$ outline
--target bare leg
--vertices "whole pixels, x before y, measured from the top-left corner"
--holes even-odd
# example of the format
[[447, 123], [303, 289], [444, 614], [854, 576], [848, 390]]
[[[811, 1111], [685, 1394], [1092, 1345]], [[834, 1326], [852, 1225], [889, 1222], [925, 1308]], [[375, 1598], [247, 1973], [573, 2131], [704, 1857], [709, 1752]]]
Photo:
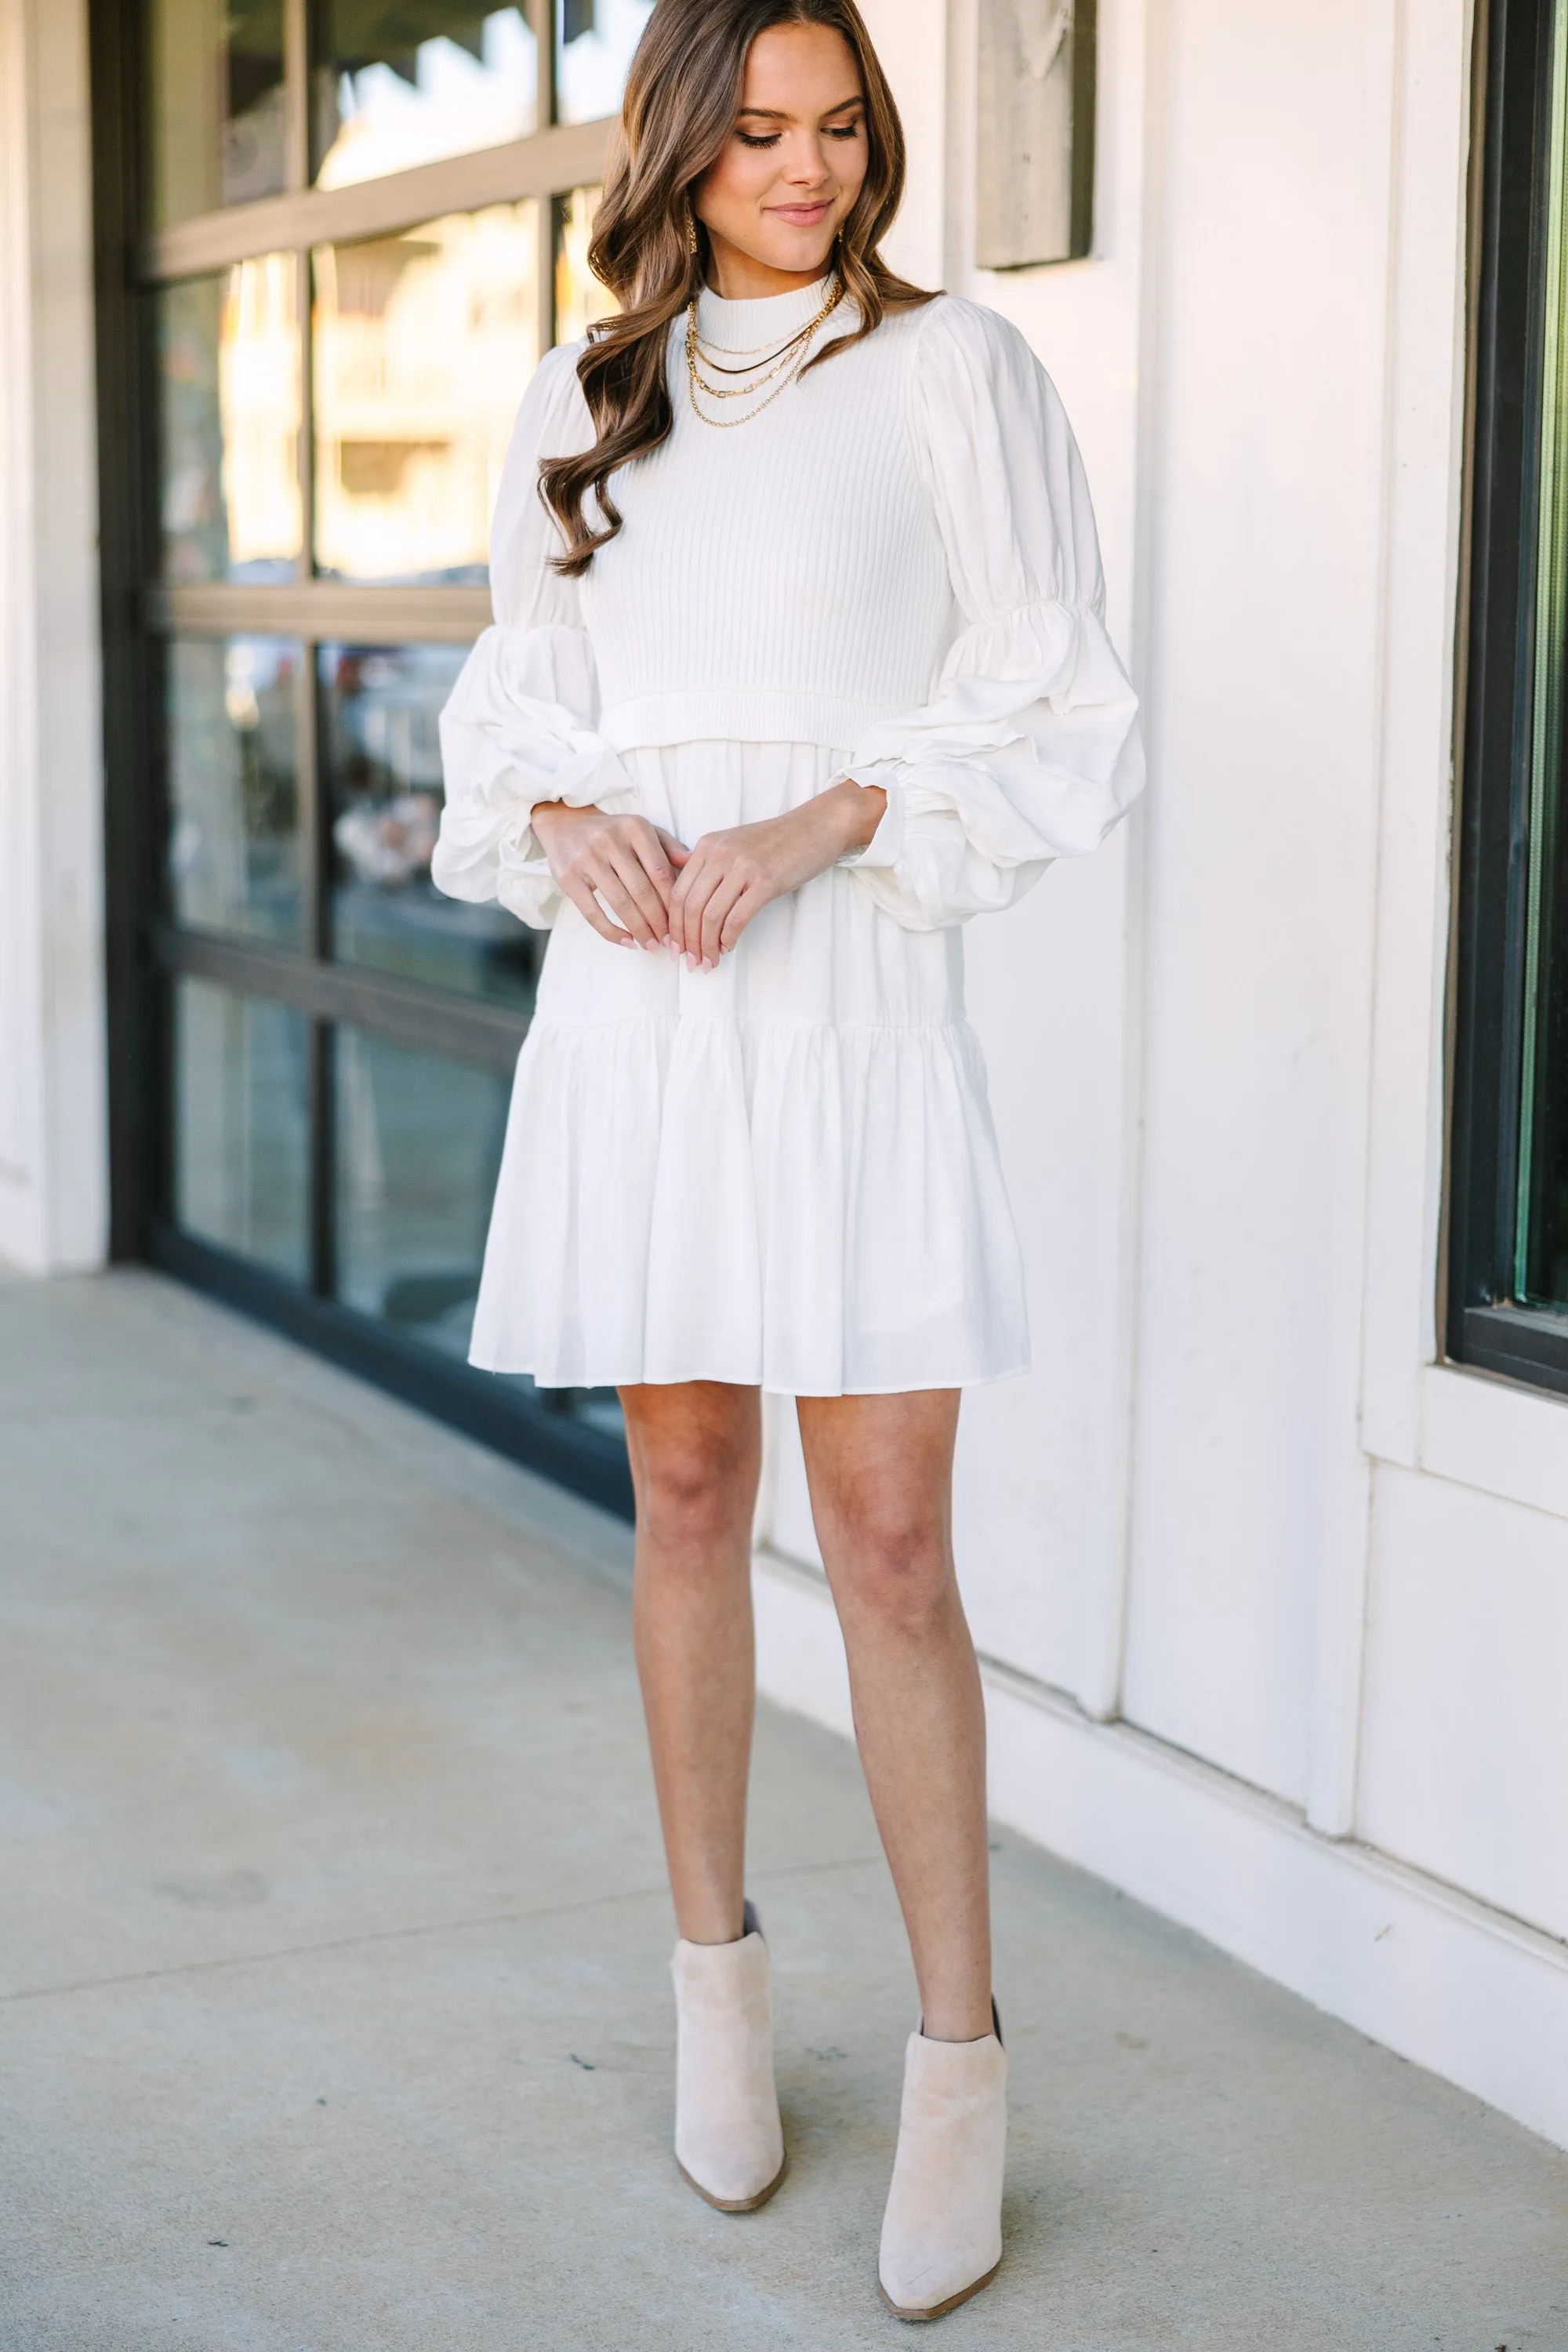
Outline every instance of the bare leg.
[[754, 1707], [754, 1648], [751, 1586], [751, 1546], [762, 1447], [758, 1391], [712, 1381], [622, 1389], [637, 1517], [634, 1595], [634, 1637], [673, 1898], [680, 1936], [691, 1943], [725, 1944], [742, 1935], [746, 1790]]
[[978, 1669], [955, 1579], [951, 1530], [951, 1486], [960, 1392], [933, 1391], [879, 1397], [799, 1400], [798, 1411], [816, 1525], [846, 1641], [857, 1735], [870, 1796], [909, 1933], [928, 2038], [953, 2042], [973, 2041], [992, 2032], [984, 1715]]

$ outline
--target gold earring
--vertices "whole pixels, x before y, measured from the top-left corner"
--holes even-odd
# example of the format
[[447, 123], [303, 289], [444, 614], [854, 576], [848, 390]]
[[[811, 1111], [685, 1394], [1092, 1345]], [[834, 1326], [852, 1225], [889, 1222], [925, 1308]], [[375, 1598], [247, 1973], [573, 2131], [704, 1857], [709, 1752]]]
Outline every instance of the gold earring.
[[694, 208], [689, 205], [686, 235], [687, 250], [689, 257], [694, 258], [698, 255], [699, 242], [697, 223]]

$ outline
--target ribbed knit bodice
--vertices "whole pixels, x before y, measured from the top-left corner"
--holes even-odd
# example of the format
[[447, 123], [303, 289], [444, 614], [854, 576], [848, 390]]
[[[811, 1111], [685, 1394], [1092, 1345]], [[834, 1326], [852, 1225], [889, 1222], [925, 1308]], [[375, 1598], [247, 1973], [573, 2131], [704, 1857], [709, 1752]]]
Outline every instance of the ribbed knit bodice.
[[[611, 478], [624, 525], [578, 576], [557, 570], [562, 537], [538, 490], [542, 461], [590, 447], [595, 435], [578, 377], [581, 344], [549, 352], [526, 392], [498, 495], [491, 549], [495, 625], [479, 636], [441, 719], [448, 799], [432, 872], [439, 887], [460, 897], [496, 895], [529, 920], [552, 921], [561, 898], [528, 814], [541, 801], [673, 818], [633, 772], [637, 757], [695, 746], [789, 747], [887, 796], [876, 837], [854, 860], [859, 886], [901, 925], [937, 928], [1012, 902], [1055, 857], [1087, 854], [1142, 787], [1135, 698], [1104, 626], [1104, 588], [1087, 483], [1061, 401], [1018, 330], [982, 307], [945, 296], [886, 319], [874, 333], [780, 387], [766, 406], [723, 403], [746, 420], [731, 427], [693, 413], [679, 319], [668, 352], [673, 424], [666, 443]], [[703, 299], [700, 322], [709, 343], [746, 356], [776, 349], [822, 302], [815, 286], [761, 304]], [[854, 324], [846, 304], [817, 332], [826, 339]]]
[[[714, 426], [692, 411], [684, 350], [685, 318], [672, 330], [669, 373], [675, 425], [666, 443], [614, 478], [624, 530], [598, 554], [582, 586], [582, 609], [598, 667], [604, 735], [619, 749], [710, 739], [849, 746], [874, 724], [925, 701], [954, 631], [954, 612], [943, 545], [910, 427], [910, 383], [925, 311], [890, 317], [873, 337], [800, 376], [764, 409], [736, 425]], [[775, 348], [822, 307], [818, 285], [763, 301], [731, 302], [705, 291], [699, 310], [703, 340], [734, 352]], [[818, 331], [816, 348], [855, 323], [847, 303]], [[744, 412], [746, 400], [712, 404]]]

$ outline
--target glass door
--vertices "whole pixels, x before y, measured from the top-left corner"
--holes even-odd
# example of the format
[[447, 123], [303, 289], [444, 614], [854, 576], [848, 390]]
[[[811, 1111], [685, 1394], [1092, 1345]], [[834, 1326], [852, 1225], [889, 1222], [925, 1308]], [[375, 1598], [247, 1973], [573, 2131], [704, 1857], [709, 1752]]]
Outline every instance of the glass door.
[[445, 900], [429, 880], [442, 793], [436, 719], [470, 643], [489, 619], [487, 526], [517, 401], [544, 347], [580, 333], [605, 299], [584, 261], [611, 114], [652, 0], [536, 0], [504, 9], [417, 0], [149, 0], [134, 39], [99, 25], [98, 45], [118, 43], [126, 279], [105, 310], [127, 387], [124, 437], [103, 479], [128, 577], [121, 639], [106, 617], [112, 844], [125, 842], [119, 983], [136, 1011], [117, 1027], [117, 1176], [135, 1191], [132, 1246], [604, 1501], [627, 1507], [624, 1444], [613, 1392], [551, 1392], [471, 1371], [465, 1356], [514, 1061], [529, 1026], [542, 940], [500, 909]]
[[1535, 522], [1534, 659], [1528, 767], [1528, 860], [1524, 888], [1521, 1003], [1520, 1100], [1513, 1292], [1526, 1307], [1559, 1311], [1568, 1307], [1568, 829], [1563, 824], [1565, 784], [1564, 689], [1568, 687], [1568, 0], [1554, 0], [1546, 163], [1546, 195], [1541, 296], [1538, 484]]
[[1451, 1089], [1442, 1328], [1448, 1355], [1489, 1373], [1568, 1394], [1568, 0], [1491, 0], [1476, 25], [1486, 64], [1472, 194], [1475, 260], [1468, 391], [1473, 430], [1466, 487], [1467, 584], [1459, 681], [1463, 738], [1454, 847], [1456, 892], [1448, 1066]]

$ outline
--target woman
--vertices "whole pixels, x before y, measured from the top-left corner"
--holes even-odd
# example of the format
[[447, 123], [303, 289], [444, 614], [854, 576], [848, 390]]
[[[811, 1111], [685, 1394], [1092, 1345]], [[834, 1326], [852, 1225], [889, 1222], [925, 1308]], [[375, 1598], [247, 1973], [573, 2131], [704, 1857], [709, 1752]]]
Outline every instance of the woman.
[[1054, 858], [1094, 849], [1141, 786], [1134, 698], [1103, 630], [1101, 575], [1085, 479], [1060, 403], [1022, 339], [993, 313], [904, 285], [878, 257], [902, 191], [903, 142], [889, 91], [852, 0], [658, 0], [633, 66], [592, 255], [621, 312], [541, 365], [524, 399], [494, 519], [495, 625], [476, 646], [442, 720], [448, 796], [435, 877], [450, 894], [500, 902], [552, 934], [517, 1082], [473, 1336], [473, 1361], [551, 1386], [619, 1386], [637, 1505], [634, 1629], [679, 1931], [676, 2156], [693, 2188], [726, 2211], [760, 2206], [783, 2177], [763, 1940], [743, 1889], [743, 1832], [754, 1689], [749, 1567], [763, 1388], [795, 1396], [816, 1522], [847, 1643], [859, 1748], [910, 1941], [920, 1996], [879, 2263], [883, 2294], [901, 2318], [931, 2318], [984, 2285], [999, 2263], [1005, 2064], [992, 1997], [982, 1694], [951, 1554], [949, 1489], [961, 1389], [1026, 1368], [1022, 1270], [962, 987], [961, 923], [1018, 899]]

